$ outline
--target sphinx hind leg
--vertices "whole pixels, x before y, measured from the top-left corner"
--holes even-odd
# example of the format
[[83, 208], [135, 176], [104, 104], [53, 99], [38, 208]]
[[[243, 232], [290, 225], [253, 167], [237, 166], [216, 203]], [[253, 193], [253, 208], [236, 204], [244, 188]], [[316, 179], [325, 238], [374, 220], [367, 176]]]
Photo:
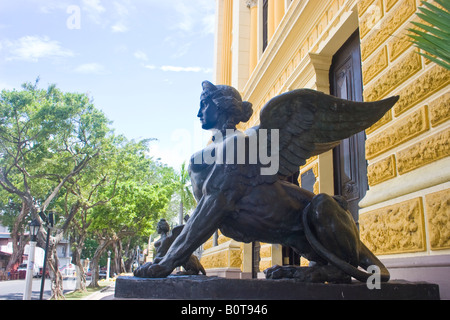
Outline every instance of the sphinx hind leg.
[[[333, 203], [333, 198], [326, 195], [317, 195], [304, 211], [303, 220], [305, 234], [309, 242], [316, 252], [336, 267], [360, 281], [367, 281], [372, 273], [360, 270], [356, 267], [361, 266], [367, 270], [370, 265], [374, 265], [380, 268], [381, 281], [389, 281], [389, 273], [385, 267], [365, 245], [359, 240], [359, 233], [353, 220], [350, 213], [340, 205], [338, 209]], [[335, 207], [336, 219], [327, 220], [332, 217], [331, 209]], [[329, 240], [333, 238], [337, 240], [334, 246]], [[335, 235], [322, 237], [327, 232]], [[324, 225], [317, 225], [317, 222], [324, 222]], [[311, 227], [308, 220], [312, 220]], [[318, 219], [315, 217], [323, 217], [323, 219]], [[328, 212], [323, 216], [323, 212]], [[333, 221], [333, 223], [325, 223]]]
[[[323, 282], [346, 283], [351, 281], [351, 277], [349, 273], [332, 262], [338, 260], [343, 264], [349, 265], [353, 268], [357, 267], [359, 262], [359, 237], [357, 228], [350, 213], [345, 208], [345, 200], [329, 196], [324, 194], [321, 194], [314, 197], [309, 205], [302, 213], [303, 224], [306, 237], [300, 236], [295, 249], [309, 260], [317, 263], [308, 267], [286, 266], [275, 266], [266, 270], [266, 278], [278, 279], [279, 278], [295, 278], [307, 282]], [[330, 260], [330, 252], [333, 256]]]
[[[349, 210], [345, 210], [343, 204], [335, 198], [325, 194], [319, 194], [313, 198], [310, 205], [304, 211], [305, 218], [308, 225], [306, 227], [310, 226], [312, 234], [317, 240], [327, 251], [331, 252], [340, 259], [356, 267], [359, 265], [359, 245], [360, 243], [358, 230]], [[325, 252], [316, 252], [323, 258], [330, 261]]]
[[380, 277], [381, 281], [385, 282], [389, 281], [390, 277], [390, 274], [388, 270], [380, 260], [361, 242], [360, 244], [359, 261], [359, 265], [366, 270], [371, 266], [375, 266], [374, 265], [378, 267], [380, 271]]

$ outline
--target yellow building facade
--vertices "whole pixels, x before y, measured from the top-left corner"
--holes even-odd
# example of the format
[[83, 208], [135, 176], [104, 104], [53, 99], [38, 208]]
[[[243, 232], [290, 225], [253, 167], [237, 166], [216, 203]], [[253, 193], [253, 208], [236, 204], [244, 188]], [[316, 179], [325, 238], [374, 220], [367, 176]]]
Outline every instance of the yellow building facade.
[[[310, 88], [351, 100], [376, 101], [395, 94], [400, 96], [399, 102], [378, 122], [357, 138], [345, 142], [340, 150], [334, 150], [310, 159], [300, 170], [294, 182], [316, 193], [340, 194], [354, 200], [356, 210], [354, 215], [359, 224], [361, 240], [388, 266], [393, 278], [428, 281], [441, 284], [441, 297], [450, 298], [450, 146], [450, 72], [419, 55], [406, 35], [413, 21], [418, 21], [417, 13], [422, 0], [216, 0], [215, 84], [226, 84], [235, 87], [245, 100], [252, 102], [254, 113], [249, 122], [238, 127], [244, 129], [258, 124], [259, 111], [271, 98], [284, 92], [299, 88]], [[303, 264], [292, 258], [292, 251], [277, 244], [242, 244], [219, 234], [205, 243], [201, 261], [208, 273], [229, 277], [250, 277], [253, 271], [261, 271], [275, 264]]]

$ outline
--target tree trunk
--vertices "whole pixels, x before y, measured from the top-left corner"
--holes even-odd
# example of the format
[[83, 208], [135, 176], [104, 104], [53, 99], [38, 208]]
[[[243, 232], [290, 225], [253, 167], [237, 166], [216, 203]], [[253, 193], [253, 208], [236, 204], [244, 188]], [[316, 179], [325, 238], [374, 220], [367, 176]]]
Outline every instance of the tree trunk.
[[83, 244], [81, 244], [81, 249], [79, 244], [75, 249], [72, 254], [72, 263], [75, 264], [76, 270], [76, 284], [75, 291], [86, 291], [86, 277], [83, 266], [82, 267], [81, 260], [81, 252]]
[[132, 272], [132, 259], [128, 259], [124, 264], [125, 272], [130, 273]]
[[11, 271], [15, 265], [20, 263], [23, 255], [25, 246], [28, 241], [28, 237], [24, 237], [25, 228], [24, 223], [25, 218], [29, 211], [29, 205], [26, 199], [22, 199], [22, 208], [20, 213], [16, 219], [14, 223], [11, 235], [13, 247], [13, 252], [8, 262], [6, 269], [7, 271]]
[[[132, 260], [130, 257], [130, 253], [131, 237], [126, 244], [123, 255], [122, 256], [122, 261], [124, 269], [124, 272], [129, 273], [133, 272], [132, 271]], [[123, 256], [124, 257], [126, 257], [126, 261], [124, 262]]]
[[85, 227], [78, 231], [75, 227], [71, 239], [75, 241], [72, 242], [72, 263], [75, 264], [76, 272], [76, 282], [75, 291], [86, 291], [86, 275], [84, 271], [84, 268], [81, 261], [81, 256], [83, 249], [86, 237], [86, 232], [83, 231], [87, 229]]
[[13, 252], [8, 262], [6, 269], [8, 272], [12, 270], [16, 266], [21, 263], [21, 260], [24, 253], [25, 243], [26, 245], [25, 237], [21, 235], [14, 234], [14, 236], [11, 232], [12, 237], [13, 247]]
[[110, 277], [111, 275], [112, 274], [119, 274], [120, 272], [120, 264], [118, 260], [119, 252], [120, 250], [118, 241], [117, 241], [113, 243], [113, 247], [114, 257], [110, 263], [112, 264], [110, 267]]
[[98, 288], [99, 286], [98, 282], [99, 278], [99, 267], [98, 263], [99, 261], [99, 257], [96, 257], [95, 253], [94, 256], [91, 261], [91, 281], [88, 287], [91, 288]]
[[114, 271], [116, 274], [120, 274], [121, 273], [126, 272], [125, 265], [122, 257], [123, 247], [122, 242], [123, 241], [119, 240], [115, 242], [114, 247]]
[[62, 275], [58, 267], [59, 262], [58, 260], [56, 247], [56, 243], [53, 242], [50, 250], [51, 254], [48, 261], [49, 271], [51, 279], [51, 288], [52, 294], [50, 299], [59, 300], [65, 300], [63, 288], [63, 280]]
[[91, 282], [88, 287], [91, 288], [98, 288], [99, 286], [98, 282], [99, 278], [99, 261], [101, 256], [106, 248], [111, 244], [112, 240], [103, 240], [97, 248], [92, 259], [91, 264], [92, 268], [91, 269], [92, 274], [92, 278]]

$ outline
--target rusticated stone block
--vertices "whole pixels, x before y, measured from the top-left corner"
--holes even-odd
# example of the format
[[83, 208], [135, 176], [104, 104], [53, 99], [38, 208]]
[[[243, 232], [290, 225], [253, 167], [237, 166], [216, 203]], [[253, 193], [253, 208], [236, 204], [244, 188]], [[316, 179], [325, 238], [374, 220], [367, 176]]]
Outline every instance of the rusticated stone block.
[[429, 235], [431, 250], [450, 249], [450, 188], [436, 193], [429, 194], [425, 196], [426, 207]]
[[240, 268], [242, 264], [242, 258], [241, 260], [240, 250], [230, 250], [228, 254], [229, 256], [229, 267], [234, 268]]
[[375, 0], [367, 9], [366, 13], [361, 17], [359, 21], [360, 33], [360, 38], [364, 38], [367, 33], [381, 20], [384, 14], [383, 9], [383, 5], [382, 0]]
[[[217, 243], [219, 245], [223, 243], [227, 242], [231, 240], [231, 238], [229, 238], [221, 234], [220, 230], [218, 230], [218, 234]], [[206, 241], [203, 245], [203, 250], [206, 250], [212, 247], [213, 247], [213, 237], [210, 237], [210, 239]]]
[[450, 155], [450, 130], [447, 130], [440, 132], [429, 137], [407, 148], [397, 152], [397, 169], [399, 174], [403, 174]]
[[389, 11], [393, 6], [394, 5], [399, 1], [397, 0], [386, 0], [386, 11]]
[[267, 269], [273, 266], [272, 260], [267, 258], [265, 259], [261, 259], [259, 265], [259, 270], [262, 271]]
[[429, 104], [430, 116], [430, 120], [433, 127], [438, 126], [438, 125], [443, 123], [450, 119], [450, 92], [448, 92], [436, 99]]
[[429, 129], [427, 113], [427, 108], [424, 106], [415, 112], [398, 121], [385, 130], [366, 140], [366, 155], [367, 159], [371, 159], [378, 155], [383, 153], [395, 147], [428, 130]]
[[376, 55], [371, 59], [364, 64], [363, 69], [363, 84], [365, 85], [381, 72], [383, 70], [388, 66], [387, 55], [386, 47], [384, 46], [382, 50]]
[[374, 1], [375, 0], [360, 0], [358, 3], [358, 15], [361, 17], [369, 7]]
[[370, 187], [380, 183], [393, 178], [397, 175], [396, 174], [395, 155], [392, 155], [382, 160], [368, 166], [368, 180]]
[[213, 241], [211, 237], [210, 239], [203, 244], [203, 250], [206, 250], [212, 247], [213, 245]]
[[403, 0], [396, 10], [391, 11], [381, 24], [380, 29], [376, 32], [372, 33], [364, 39], [361, 45], [361, 50], [362, 60], [364, 60], [373, 52], [397, 30], [416, 10], [416, 5], [415, 0]]
[[225, 236], [220, 233], [220, 232], [219, 230], [219, 235], [217, 241], [218, 241], [218, 245], [219, 245], [223, 243], [227, 242], [231, 240], [231, 238]]
[[361, 239], [364, 244], [376, 254], [390, 254], [410, 252], [424, 251], [426, 247], [425, 242], [424, 222], [422, 202], [422, 198], [416, 198], [410, 200], [386, 207], [361, 214], [359, 218]]
[[241, 253], [241, 249], [239, 245], [231, 240], [226, 243], [222, 244], [221, 246], [213, 247], [213, 250], [205, 251], [200, 260], [205, 269], [218, 268], [229, 268], [231, 267], [236, 268], [240, 268], [242, 262]]
[[383, 117], [370, 127], [367, 130], [366, 128], [366, 133], [369, 134], [392, 120], [392, 110], [389, 110]]
[[205, 269], [217, 268], [221, 268], [228, 267], [228, 258], [227, 251], [224, 250], [207, 255], [203, 255], [201, 258], [201, 263]]
[[409, 48], [414, 44], [411, 42], [411, 38], [409, 38], [406, 31], [405, 32], [397, 37], [395, 37], [389, 40], [387, 44], [388, 45], [389, 55], [389, 61], [393, 61]]
[[270, 244], [261, 244], [260, 251], [260, 258], [271, 258], [272, 254], [272, 245]]
[[406, 57], [398, 62], [385, 73], [375, 82], [365, 89], [364, 93], [365, 101], [374, 101], [379, 100], [387, 95], [391, 91], [409, 78], [416, 73], [421, 69], [421, 60], [420, 56], [416, 52], [412, 50]]
[[424, 24], [429, 24], [423, 20], [416, 16], [413, 16], [411, 20], [407, 24], [403, 26], [403, 30], [397, 35], [388, 40], [389, 60], [393, 61], [409, 48], [413, 45], [413, 43], [408, 35], [412, 33], [408, 29], [413, 29], [417, 30], [420, 29], [411, 22], [418, 22]]
[[408, 110], [419, 102], [428, 97], [450, 83], [450, 71], [442, 67], [436, 65], [430, 69], [429, 69], [412, 83], [399, 92], [400, 100], [393, 106], [394, 115], [397, 116]]

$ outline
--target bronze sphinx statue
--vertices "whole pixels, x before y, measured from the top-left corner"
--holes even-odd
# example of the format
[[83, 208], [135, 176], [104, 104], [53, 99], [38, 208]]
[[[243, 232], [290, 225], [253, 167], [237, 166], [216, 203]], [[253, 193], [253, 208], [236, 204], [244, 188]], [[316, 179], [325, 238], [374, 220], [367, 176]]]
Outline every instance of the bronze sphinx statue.
[[265, 271], [267, 278], [293, 277], [312, 282], [348, 282], [353, 277], [364, 282], [373, 274], [362, 270], [374, 265], [379, 268], [381, 281], [389, 281], [389, 272], [370, 250], [360, 241], [358, 229], [343, 199], [323, 194], [316, 195], [286, 181], [309, 158], [329, 150], [338, 145], [340, 141], [369, 127], [381, 118], [397, 102], [398, 96], [370, 103], [347, 101], [309, 89], [298, 89], [280, 95], [270, 100], [260, 112], [260, 125], [243, 132], [235, 129], [238, 122], [247, 122], [252, 114], [252, 103], [243, 101], [237, 90], [230, 86], [216, 85], [204, 80], [198, 116], [204, 129], [213, 131], [212, 143], [192, 156], [189, 170], [194, 193], [198, 203], [189, 220], [162, 259], [157, 263], [144, 265], [135, 271], [135, 277], [165, 277], [188, 260], [194, 250], [210, 238], [218, 228], [226, 236], [242, 242], [260, 241], [267, 243], [275, 243], [290, 247], [313, 263], [308, 267], [275, 266]]
[[[171, 231], [169, 225], [165, 219], [160, 219], [157, 225], [157, 233], [161, 235], [159, 240], [155, 241], [154, 245], [156, 253], [153, 260], [153, 263], [159, 263], [163, 258], [171, 246], [174, 241], [184, 228], [184, 225], [176, 226]], [[181, 265], [184, 269], [184, 271], [180, 271], [179, 274], [188, 275], [196, 275], [200, 273], [200, 271], [203, 275], [207, 275], [205, 270], [195, 255], [191, 254], [191, 255], [187, 261]]]

